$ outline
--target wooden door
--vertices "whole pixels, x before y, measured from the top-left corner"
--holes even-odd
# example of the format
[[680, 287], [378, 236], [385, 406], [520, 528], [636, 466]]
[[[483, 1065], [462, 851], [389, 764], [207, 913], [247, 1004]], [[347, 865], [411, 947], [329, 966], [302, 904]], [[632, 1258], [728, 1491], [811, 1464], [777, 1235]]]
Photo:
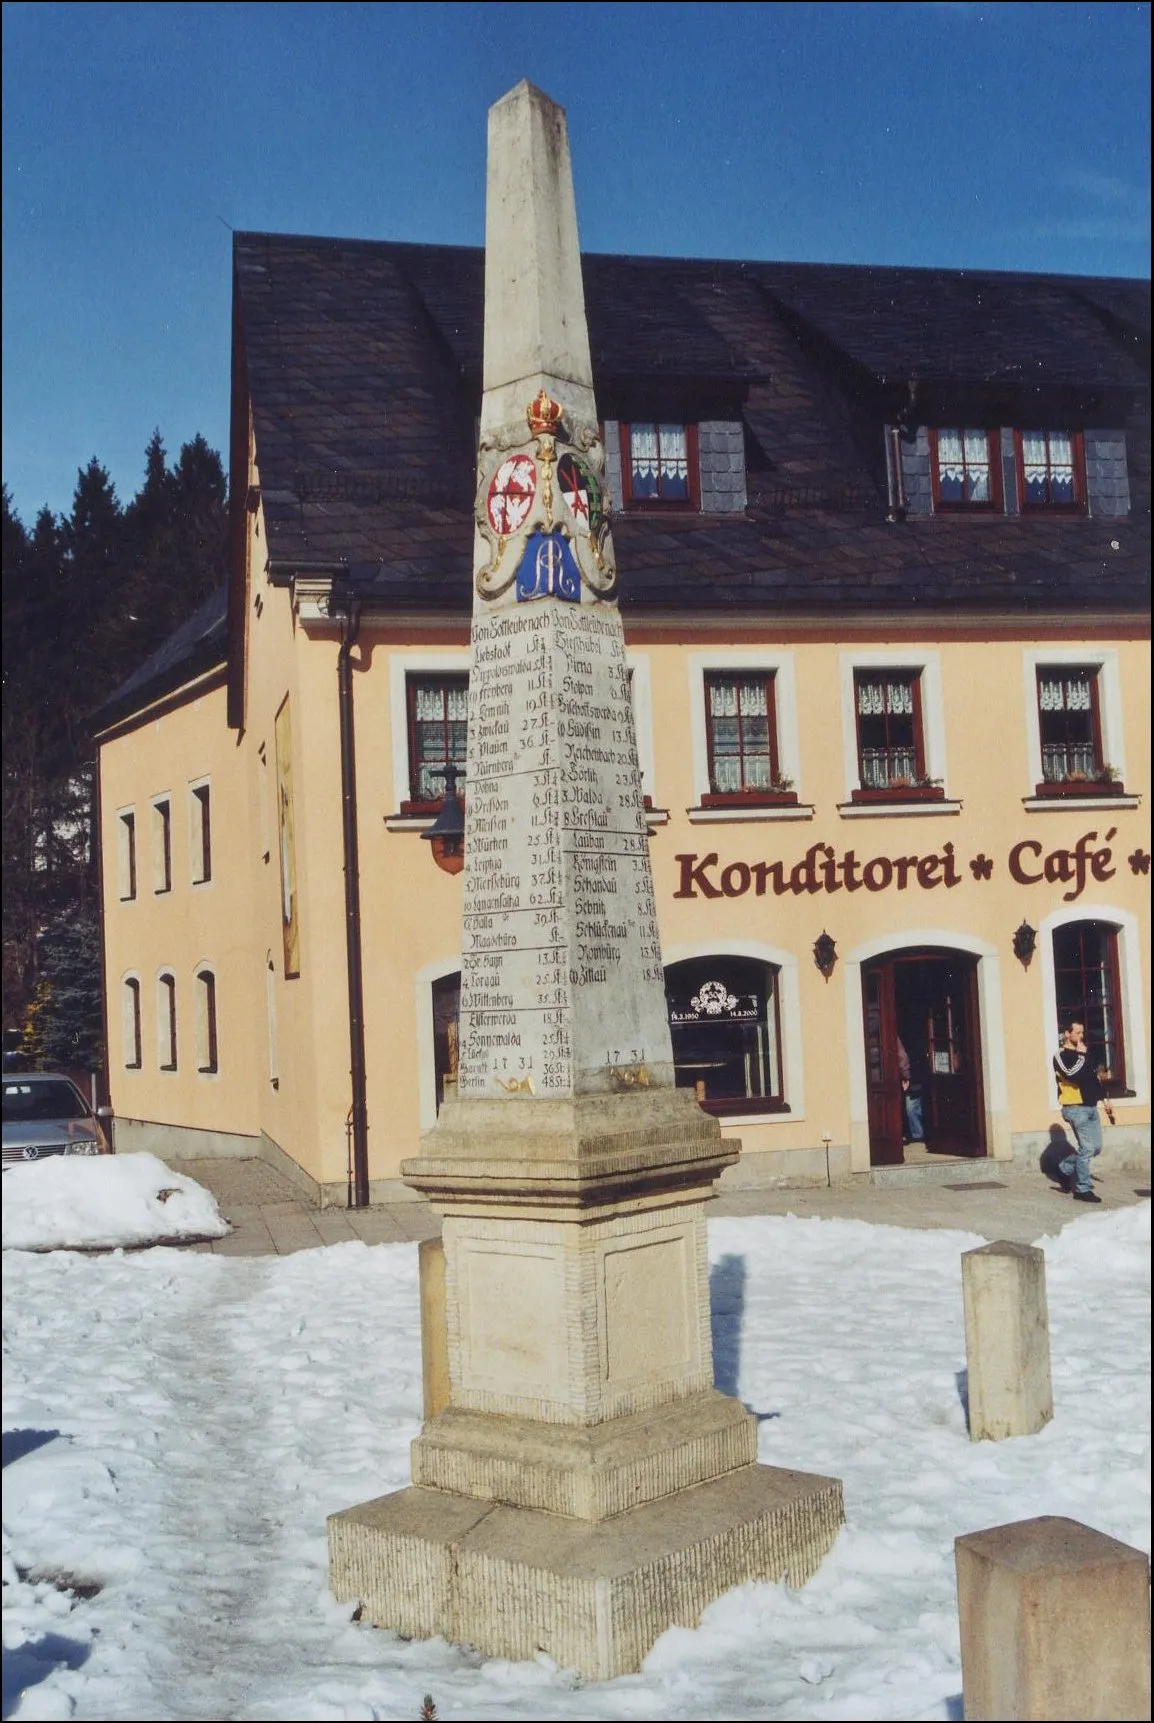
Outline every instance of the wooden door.
[[927, 1142], [941, 1154], [980, 1156], [986, 1155], [980, 1042], [975, 962], [942, 957], [926, 962], [925, 1012], [926, 1040], [929, 1067], [927, 1087]]
[[898, 1061], [893, 960], [883, 960], [862, 969], [869, 1135], [871, 1165], [901, 1164], [903, 1160], [903, 1101]]

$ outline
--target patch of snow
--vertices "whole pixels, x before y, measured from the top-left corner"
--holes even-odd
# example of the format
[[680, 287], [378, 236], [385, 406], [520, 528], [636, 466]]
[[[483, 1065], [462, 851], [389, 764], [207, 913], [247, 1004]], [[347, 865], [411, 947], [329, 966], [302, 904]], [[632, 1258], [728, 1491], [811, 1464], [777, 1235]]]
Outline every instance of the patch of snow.
[[58, 1156], [36, 1164], [10, 1166], [3, 1174], [2, 1249], [34, 1251], [148, 1246], [161, 1241], [222, 1237], [230, 1230], [211, 1194], [187, 1176], [174, 1171], [149, 1153], [118, 1156]]
[[416, 1247], [345, 1244], [280, 1258], [230, 1258], [160, 1249], [128, 1256], [17, 1255], [7, 1258], [4, 1422], [22, 1454], [6, 1469], [6, 1715], [12, 1718], [301, 1720], [416, 1717], [428, 1692], [441, 1719], [945, 1719], [961, 1715], [953, 1540], [962, 1533], [1038, 1514], [1064, 1514], [1149, 1549], [1149, 1205], [1076, 1219], [1046, 1248], [1055, 1402], [1054, 1422], [1033, 1438], [972, 1444], [965, 1427], [960, 1252], [984, 1242], [971, 1234], [872, 1227], [860, 1222], [763, 1217], [709, 1223], [718, 1378], [759, 1414], [760, 1459], [844, 1479], [848, 1521], [832, 1553], [804, 1590], [752, 1583], [715, 1600], [696, 1629], [671, 1628], [636, 1675], [590, 1685], [544, 1658], [517, 1665], [436, 1640], [407, 1642], [359, 1623], [327, 1591], [326, 1514], [409, 1484], [409, 1443], [420, 1427], [421, 1383]]

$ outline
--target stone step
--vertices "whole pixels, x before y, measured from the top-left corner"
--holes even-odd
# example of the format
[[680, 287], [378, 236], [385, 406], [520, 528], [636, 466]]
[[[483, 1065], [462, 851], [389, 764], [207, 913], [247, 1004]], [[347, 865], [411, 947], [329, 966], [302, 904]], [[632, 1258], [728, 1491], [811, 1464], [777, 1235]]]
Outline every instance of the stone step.
[[959, 1183], [986, 1182], [997, 1179], [999, 1166], [987, 1157], [936, 1157], [931, 1161], [920, 1161], [903, 1165], [871, 1167], [870, 1180], [871, 1185], [895, 1187], [907, 1186], [944, 1185]]

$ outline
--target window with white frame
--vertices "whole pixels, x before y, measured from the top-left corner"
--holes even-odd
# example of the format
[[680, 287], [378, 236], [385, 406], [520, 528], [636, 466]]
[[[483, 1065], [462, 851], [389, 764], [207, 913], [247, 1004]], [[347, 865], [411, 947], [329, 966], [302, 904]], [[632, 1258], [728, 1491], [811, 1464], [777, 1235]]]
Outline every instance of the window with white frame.
[[1089, 920], [1068, 922], [1054, 929], [1052, 936], [1055, 991], [1058, 1021], [1055, 1030], [1073, 1017], [1083, 1023], [1088, 1046], [1099, 1063], [1104, 1088], [1113, 1096], [1127, 1093], [1126, 1062], [1118, 928], [1109, 922]]
[[1081, 512], [1086, 508], [1086, 490], [1083, 439], [1080, 433], [1064, 430], [1021, 430], [1015, 432], [1015, 449], [1020, 503], [1024, 511]]
[[687, 665], [694, 804], [688, 809], [690, 820], [711, 822], [809, 817], [799, 800], [800, 760], [793, 653], [748, 649], [731, 649], [690, 655]]
[[703, 805], [739, 804], [779, 796], [792, 792], [792, 782], [783, 778], [779, 758], [775, 676], [772, 671], [734, 671], [706, 671], [704, 685], [709, 790]]
[[171, 803], [168, 798], [154, 800], [152, 805], [153, 847], [153, 891], [158, 895], [172, 891], [172, 830]]
[[1098, 667], [1091, 665], [1039, 665], [1037, 672], [1037, 697], [1042, 776], [1037, 793], [1044, 794], [1055, 785], [1098, 783], [1106, 777], [1102, 745]]
[[922, 706], [922, 675], [919, 669], [888, 668], [880, 670], [857, 670], [854, 675], [854, 690], [859, 788], [853, 792], [855, 799], [880, 795], [901, 799], [915, 793], [941, 792], [928, 778]]
[[839, 654], [839, 665], [847, 800], [838, 806], [843, 817], [869, 816], [871, 811], [927, 813], [936, 808], [959, 806], [949, 800], [947, 791], [946, 738], [940, 653], [914, 648], [901, 653], [876, 650], [846, 651]]
[[117, 847], [118, 893], [120, 900], [125, 902], [135, 900], [137, 893], [136, 819], [134, 810], [125, 810], [119, 813], [117, 821]]
[[621, 448], [625, 508], [696, 509], [700, 507], [697, 425], [635, 421], [621, 424]]
[[209, 782], [191, 786], [189, 804], [190, 826], [190, 851], [192, 884], [205, 884], [212, 880], [211, 788]]
[[157, 1043], [159, 1068], [163, 1071], [177, 1071], [178, 1065], [176, 979], [172, 973], [163, 973], [158, 977], [157, 994]]
[[439, 804], [445, 793], [444, 767], [451, 762], [464, 769], [467, 750], [468, 676], [463, 674], [423, 673], [408, 675], [407, 681], [408, 755], [409, 759], [408, 810], [432, 809]]
[[141, 992], [139, 979], [135, 977], [126, 977], [122, 986], [122, 1030], [123, 1060], [126, 1069], [140, 1069], [142, 1065], [142, 1037]]
[[1126, 759], [1122, 672], [1118, 651], [1110, 646], [1091, 651], [1084, 645], [1068, 647], [1048, 645], [1022, 651], [1025, 732], [1027, 744], [1026, 807], [1040, 808], [1071, 798], [1124, 798], [1136, 804], [1136, 797], [1125, 789]]
[[980, 427], [942, 427], [930, 429], [932, 491], [935, 509], [945, 512], [1000, 512], [1003, 506], [999, 431]]
[[218, 1070], [217, 992], [215, 975], [209, 967], [201, 967], [195, 974], [195, 1014], [197, 1069], [200, 1074], [215, 1074]]

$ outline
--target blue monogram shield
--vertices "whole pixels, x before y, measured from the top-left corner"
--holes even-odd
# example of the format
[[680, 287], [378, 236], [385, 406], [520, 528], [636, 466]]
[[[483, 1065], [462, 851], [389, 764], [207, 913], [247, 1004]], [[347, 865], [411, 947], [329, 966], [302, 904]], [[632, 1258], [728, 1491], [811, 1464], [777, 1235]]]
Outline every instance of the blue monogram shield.
[[560, 532], [535, 532], [530, 536], [516, 576], [516, 598], [518, 602], [526, 602], [552, 596], [572, 602], [580, 602], [580, 576], [572, 549], [566, 537]]

